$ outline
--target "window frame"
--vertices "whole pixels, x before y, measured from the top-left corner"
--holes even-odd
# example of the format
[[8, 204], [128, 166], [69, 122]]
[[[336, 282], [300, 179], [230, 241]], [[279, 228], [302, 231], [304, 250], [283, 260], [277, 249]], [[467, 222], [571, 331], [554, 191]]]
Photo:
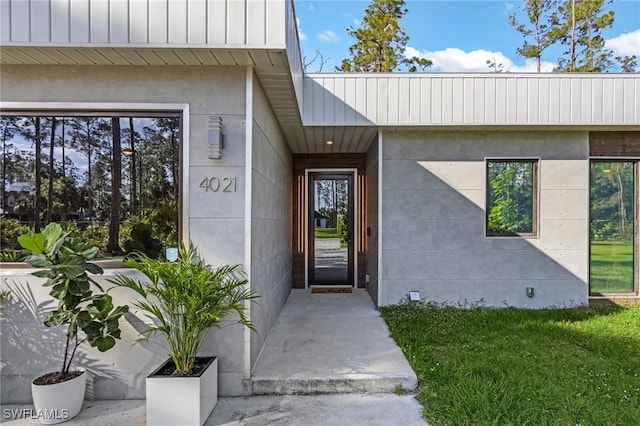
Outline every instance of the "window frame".
[[7, 116], [39, 116], [43, 117], [60, 116], [135, 117], [178, 117], [180, 127], [180, 141], [179, 162], [182, 169], [179, 183], [180, 193], [178, 205], [179, 212], [178, 217], [178, 241], [190, 241], [189, 222], [189, 173], [190, 119], [190, 105], [186, 103], [128, 103], [76, 102], [44, 102], [0, 102], [0, 114]]
[[[509, 238], [513, 237], [530, 238], [538, 238], [539, 234], [539, 183], [540, 175], [539, 171], [540, 165], [540, 158], [536, 157], [487, 157], [484, 162], [485, 174], [485, 184], [484, 229], [486, 238]], [[523, 163], [532, 164], [532, 219], [531, 232], [493, 232], [488, 229], [490, 206], [490, 187], [489, 164], [493, 162], [512, 163]]]
[[[588, 224], [589, 228], [588, 245], [588, 297], [595, 300], [604, 299], [610, 299], [623, 300], [640, 296], [640, 188], [640, 157], [636, 156], [606, 156], [590, 155], [588, 163], [589, 171], [589, 183]], [[634, 229], [633, 244], [633, 292], [596, 292], [592, 291], [591, 263], [592, 255], [592, 244], [591, 235], [592, 213], [591, 205], [592, 199], [591, 194], [591, 190], [593, 183], [591, 169], [593, 163], [623, 163], [628, 162], [633, 164], [633, 171], [634, 183], [633, 193], [634, 197], [633, 204]]]

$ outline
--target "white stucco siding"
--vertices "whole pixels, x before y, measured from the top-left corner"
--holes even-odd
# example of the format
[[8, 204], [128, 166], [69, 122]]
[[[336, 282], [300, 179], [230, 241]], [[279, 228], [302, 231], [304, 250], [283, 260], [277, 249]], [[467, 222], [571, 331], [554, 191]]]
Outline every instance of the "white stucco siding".
[[125, 0], [118, 1], [100, 0], [0, 0], [0, 43], [4, 45], [68, 46], [85, 45], [186, 46], [259, 46], [284, 48], [285, 44], [285, 5], [289, 0]]
[[344, 125], [415, 126], [492, 126], [515, 125], [539, 126], [576, 125], [596, 126], [601, 125], [640, 126], [640, 77], [633, 74], [411, 74], [373, 74], [310, 74], [304, 80], [303, 122], [307, 125], [339, 126]]
[[[183, 164], [189, 172], [182, 177], [188, 182], [188, 190], [181, 195], [189, 200], [181, 207], [187, 214], [185, 228], [191, 240], [198, 246], [206, 261], [214, 265], [245, 263], [245, 189], [252, 183], [245, 180], [245, 153], [246, 115], [245, 72], [232, 67], [109, 67], [19, 66], [5, 65], [0, 76], [2, 106], [28, 103], [33, 108], [46, 109], [54, 105], [73, 103], [75, 109], [82, 109], [84, 105], [101, 104], [124, 110], [135, 103], [137, 110], [147, 104], [152, 116], [156, 104], [185, 104], [189, 106], [188, 131], [189, 156]], [[135, 320], [123, 320], [123, 339], [107, 356], [109, 367], [96, 366], [96, 374], [102, 377], [96, 382], [95, 391], [100, 399], [144, 398], [144, 377], [157, 367], [157, 356], [167, 354], [160, 346], [152, 345], [135, 350], [130, 347], [137, 333]], [[30, 353], [40, 353], [41, 357], [2, 369], [2, 403], [29, 402], [29, 379], [47, 371], [49, 347], [39, 336], [46, 335], [38, 324], [42, 321], [25, 310], [18, 316], [10, 316], [23, 324], [26, 340], [34, 342]], [[222, 329], [206, 341], [201, 353], [219, 356], [220, 395], [244, 395], [245, 360], [244, 329], [234, 325]], [[208, 117], [222, 117], [225, 142], [222, 160], [208, 159]], [[205, 177], [237, 178], [237, 191], [229, 193], [207, 191], [199, 185]], [[2, 340], [2, 359], [22, 359], [25, 350], [15, 341]], [[37, 288], [41, 283], [32, 277], [11, 275], [9, 279], [2, 270], [3, 286], [14, 281]], [[117, 303], [130, 303], [132, 295], [118, 292]], [[2, 323], [2, 337], [9, 336], [4, 332], [15, 325], [12, 321]], [[37, 304], [46, 300], [45, 292], [35, 291]], [[104, 359], [91, 354], [86, 359]]]
[[[542, 307], [586, 304], [588, 292], [588, 197], [589, 191], [588, 132], [569, 132], [425, 131], [421, 132], [383, 132], [382, 187], [382, 292], [380, 305], [396, 303], [411, 290], [419, 290], [426, 299], [441, 302], [458, 303], [483, 301], [490, 306]], [[485, 237], [486, 158], [539, 158], [539, 181], [538, 237]], [[527, 298], [525, 287], [535, 287], [535, 297]]]
[[251, 334], [251, 367], [255, 366], [257, 359], [266, 339], [289, 295], [292, 285], [291, 196], [292, 155], [259, 81], [254, 77], [252, 89], [253, 118], [252, 123], [252, 175], [251, 244], [251, 288], [259, 294], [259, 299], [251, 307], [251, 319], [259, 332]]

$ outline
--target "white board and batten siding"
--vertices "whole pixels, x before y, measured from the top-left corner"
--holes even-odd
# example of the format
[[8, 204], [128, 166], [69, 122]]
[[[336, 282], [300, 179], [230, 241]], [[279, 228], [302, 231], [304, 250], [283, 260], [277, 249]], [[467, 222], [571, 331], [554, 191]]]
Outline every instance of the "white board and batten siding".
[[5, 45], [28, 45], [69, 47], [81, 45], [109, 46], [202, 47], [243, 47], [284, 48], [286, 42], [285, 9], [292, 9], [291, 0], [0, 0], [0, 44]]
[[640, 76], [631, 74], [492, 74], [315, 74], [304, 76], [303, 121], [305, 125], [356, 126], [360, 125], [397, 126], [503, 125], [601, 125], [640, 126]]

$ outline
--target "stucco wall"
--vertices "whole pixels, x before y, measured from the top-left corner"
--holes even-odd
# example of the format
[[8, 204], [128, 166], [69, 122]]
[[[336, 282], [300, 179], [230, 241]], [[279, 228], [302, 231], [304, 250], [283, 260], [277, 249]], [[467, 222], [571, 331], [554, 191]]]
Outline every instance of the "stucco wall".
[[258, 80], [254, 78], [253, 87], [252, 157], [251, 260], [251, 287], [261, 296], [251, 308], [251, 318], [259, 332], [251, 334], [251, 366], [253, 367], [268, 335], [288, 297], [292, 286], [291, 212], [291, 200], [292, 156], [278, 123]]
[[366, 273], [370, 280], [365, 285], [375, 304], [378, 305], [378, 282], [379, 278], [378, 271], [378, 246], [379, 248], [378, 240], [379, 236], [378, 223], [379, 215], [378, 215], [379, 165], [379, 155], [378, 151], [379, 147], [377, 138], [371, 145], [367, 153], [366, 162], [366, 177], [367, 223], [370, 233], [367, 238], [366, 255]]
[[[487, 306], [504, 306], [539, 307], [583, 304], [587, 302], [588, 258], [588, 199], [589, 193], [588, 132], [500, 131], [426, 131], [422, 132], [383, 132], [382, 205], [382, 292], [380, 304], [395, 304], [411, 290], [419, 290], [422, 297], [432, 301], [464, 304], [481, 301]], [[528, 157], [539, 158], [539, 232], [537, 238], [485, 237], [485, 162], [487, 158], [519, 158]], [[535, 297], [529, 298], [526, 294], [526, 287], [535, 287]]]
[[[17, 66], [3, 65], [0, 80], [2, 102], [66, 102], [121, 103], [126, 110], [126, 103], [148, 103], [150, 111], [156, 103], [189, 103], [189, 145], [188, 171], [190, 202], [182, 208], [188, 208], [189, 220], [185, 225], [192, 241], [199, 247], [207, 262], [215, 264], [244, 264], [245, 130], [245, 97], [246, 73], [244, 68], [218, 67], [103, 67]], [[15, 300], [2, 323], [2, 403], [25, 402], [30, 399], [30, 379], [49, 370], [53, 357], [48, 342], [50, 334], [40, 326], [41, 313], [35, 315], [23, 306], [41, 306], [47, 300], [46, 293], [33, 278], [6, 276], [7, 271], [2, 271], [3, 286], [14, 282], [26, 287], [24, 300]], [[110, 352], [102, 355], [84, 351], [78, 360], [80, 366], [90, 366], [99, 377], [95, 382], [94, 395], [98, 399], [144, 398], [144, 377], [154, 369], [167, 354], [159, 345], [131, 346], [136, 334], [136, 324], [141, 318], [134, 313], [123, 320], [123, 340]], [[244, 351], [244, 332], [241, 326], [229, 326], [211, 336], [204, 345], [202, 355], [219, 355], [220, 395], [237, 395], [246, 393], [243, 383], [245, 362]], [[207, 158], [208, 116], [222, 116], [225, 136], [225, 146], [223, 160], [211, 160]], [[237, 177], [237, 191], [232, 193], [206, 192], [199, 186], [204, 177]], [[126, 303], [130, 296], [117, 294], [119, 302]], [[24, 336], [14, 336], [11, 331], [24, 330]], [[46, 81], [46, 85], [34, 83]]]

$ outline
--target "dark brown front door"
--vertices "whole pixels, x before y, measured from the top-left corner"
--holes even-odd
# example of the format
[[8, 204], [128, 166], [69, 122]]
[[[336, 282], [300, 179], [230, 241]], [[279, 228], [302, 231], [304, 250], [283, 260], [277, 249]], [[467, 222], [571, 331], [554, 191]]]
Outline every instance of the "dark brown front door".
[[354, 212], [353, 175], [345, 173], [309, 173], [308, 200], [308, 240], [309, 244], [308, 261], [308, 285], [354, 285]]

